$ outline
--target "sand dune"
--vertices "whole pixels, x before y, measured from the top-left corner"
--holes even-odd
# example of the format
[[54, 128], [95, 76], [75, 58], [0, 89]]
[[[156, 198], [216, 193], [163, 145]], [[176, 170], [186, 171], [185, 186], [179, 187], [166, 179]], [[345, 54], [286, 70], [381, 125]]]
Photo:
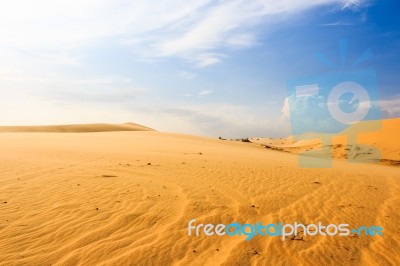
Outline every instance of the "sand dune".
[[127, 123], [123, 124], [85, 124], [63, 125], [58, 125], [36, 126], [0, 126], [0, 132], [61, 132], [98, 132], [121, 131], [148, 131], [153, 129], [140, 125], [132, 123]]
[[[316, 156], [329, 157], [333, 156], [336, 159], [344, 159], [361, 160], [368, 162], [370, 158], [374, 159], [379, 157], [381, 163], [396, 166], [400, 166], [400, 140], [397, 136], [400, 128], [400, 119], [388, 119], [380, 121], [366, 121], [357, 124], [336, 135], [332, 140], [332, 143], [323, 145], [318, 135], [310, 133], [300, 136], [297, 140], [292, 137], [283, 139], [261, 138], [251, 138], [250, 141], [264, 146], [269, 149], [293, 153], [296, 154], [302, 154], [306, 152], [319, 151], [319, 153], [308, 153]], [[357, 134], [357, 139], [353, 142], [348, 142], [348, 135], [353, 132], [365, 132]], [[380, 128], [376, 130], [373, 130], [377, 123]], [[375, 150], [379, 152], [379, 156], [373, 153]]]
[[[381, 265], [400, 265], [400, 168], [380, 165], [349, 164], [345, 161], [335, 161], [332, 169], [302, 169], [298, 167], [298, 156], [265, 148], [253, 143], [242, 143], [151, 131], [113, 132], [79, 134], [69, 133], [0, 133], [1, 156], [0, 165], [0, 265], [250, 265]], [[229, 223], [237, 221], [241, 223], [271, 222], [336, 223], [348, 223], [353, 226], [368, 225], [381, 225], [386, 235], [373, 237], [361, 236], [342, 237], [304, 236], [302, 240], [296, 240], [257, 236], [247, 242], [244, 236], [187, 236], [187, 224], [190, 219], [196, 219], [198, 223]]]

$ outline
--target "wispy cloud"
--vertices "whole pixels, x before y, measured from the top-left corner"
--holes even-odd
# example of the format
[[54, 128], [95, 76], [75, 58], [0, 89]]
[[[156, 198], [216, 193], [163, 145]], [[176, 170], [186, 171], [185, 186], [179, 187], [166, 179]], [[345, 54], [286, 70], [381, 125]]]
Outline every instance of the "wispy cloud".
[[234, 138], [260, 136], [284, 136], [290, 134], [290, 126], [288, 121], [269, 120], [265, 114], [265, 110], [257, 106], [235, 105], [223, 102], [215, 103], [185, 105], [178, 107], [163, 107], [159, 106], [149, 111], [148, 107], [141, 109], [134, 109], [139, 118], [139, 122], [142, 120], [153, 126], [154, 117], [160, 117], [163, 122], [157, 124], [159, 130], [170, 130], [170, 124], [174, 124], [174, 130], [178, 132], [185, 132], [193, 134], [215, 136], [220, 136], [230, 138]]
[[60, 0], [56, 2], [49, 0], [39, 0], [34, 2], [27, 0], [18, 1], [4, 1], [0, 3], [0, 38], [3, 44], [9, 47], [23, 48], [27, 51], [32, 50], [36, 54], [62, 64], [78, 64], [77, 60], [68, 56], [68, 51], [103, 38], [118, 38], [118, 42], [131, 47], [142, 56], [151, 58], [170, 57], [176, 57], [181, 58], [199, 67], [209, 66], [221, 62], [226, 54], [225, 49], [249, 48], [257, 44], [258, 26], [262, 23], [267, 29], [274, 17], [282, 15], [289, 18], [288, 14], [295, 13], [321, 5], [328, 4], [337, 4], [347, 8], [363, 4], [358, 0], [307, 0], [303, 1], [291, 0], [278, 1], [272, 0], [248, 1], [243, 0], [221, 1], [208, 0], [204, 1], [198, 0], [190, 1], [178, 0], [150, 2], [146, 0], [128, 1], [119, 1], [105, 0], [100, 2], [93, 0], [84, 1], [72, 0]]
[[198, 94], [199, 97], [204, 97], [209, 95], [213, 93], [213, 91], [211, 90], [201, 90]]
[[320, 26], [330, 27], [341, 26], [354, 26], [354, 24], [353, 23], [341, 22], [331, 22], [333, 23], [328, 23], [320, 24]]
[[179, 76], [185, 79], [190, 80], [195, 79], [197, 76], [197, 74], [192, 72], [184, 71], [182, 71], [178, 73]]
[[347, 9], [358, 9], [363, 6], [366, 5], [367, 5], [372, 1], [364, 0], [343, 0], [343, 5], [342, 9], [344, 10]]
[[223, 54], [211, 53], [202, 53], [189, 58], [189, 60], [193, 62], [197, 67], [204, 67], [216, 64], [220, 62], [221, 62], [222, 58], [225, 57]]
[[226, 43], [229, 46], [235, 48], [247, 48], [255, 46], [257, 43], [256, 37], [254, 33], [241, 33], [239, 34], [238, 34], [230, 36]]
[[400, 118], [400, 95], [397, 95], [397, 96], [390, 99], [381, 100], [380, 103], [380, 105], [382, 109], [383, 117], [386, 118]]
[[6, 68], [2, 67], [4, 68], [0, 68], [0, 81], [5, 81], [10, 82], [8, 81], [15, 82], [50, 82], [54, 81], [51, 78], [42, 76], [34, 75], [32, 75], [28, 73], [23, 72], [23, 71], [12, 68]]
[[69, 82], [73, 83], [82, 84], [107, 84], [126, 83], [130, 83], [132, 79], [128, 78], [119, 76], [111, 76], [113, 77], [109, 77], [90, 79], [86, 79], [70, 80]]

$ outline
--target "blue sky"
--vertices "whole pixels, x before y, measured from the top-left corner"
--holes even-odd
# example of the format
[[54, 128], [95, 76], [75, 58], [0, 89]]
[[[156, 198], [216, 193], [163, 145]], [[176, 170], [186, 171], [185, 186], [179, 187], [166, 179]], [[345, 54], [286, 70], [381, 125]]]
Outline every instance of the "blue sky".
[[276, 1], [271, 0], [191, 1], [176, 0], [166, 1], [125, 0], [81, 1], [17, 0], [0, 3], [0, 87], [2, 91], [0, 102], [0, 125], [90, 123], [100, 122], [119, 123], [131, 121], [161, 130], [202, 135], [232, 137], [261, 136], [285, 136], [291, 133], [288, 112], [286, 82], [297, 77], [322, 75], [336, 70], [317, 60], [317, 53], [324, 53], [340, 70], [339, 40], [348, 39], [347, 60], [345, 66], [351, 69], [351, 64], [369, 48], [374, 56], [357, 67], [375, 69], [377, 76], [383, 117], [400, 117], [399, 71], [400, 67], [400, 20], [396, 14], [400, 6], [396, 1], [327, 0], [301, 1], [290, 0]]

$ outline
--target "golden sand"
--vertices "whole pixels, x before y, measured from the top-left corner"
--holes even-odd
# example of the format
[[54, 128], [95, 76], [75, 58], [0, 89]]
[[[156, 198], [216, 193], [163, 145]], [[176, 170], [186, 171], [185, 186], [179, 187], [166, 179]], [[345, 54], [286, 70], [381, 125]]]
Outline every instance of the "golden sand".
[[[369, 157], [373, 159], [380, 159], [380, 163], [389, 165], [400, 166], [400, 138], [398, 137], [400, 128], [400, 119], [389, 119], [380, 121], [364, 121], [353, 126], [334, 136], [331, 143], [322, 143], [320, 135], [309, 133], [303, 135], [296, 138], [292, 137], [276, 139], [270, 138], [250, 138], [252, 142], [260, 144], [269, 149], [287, 152], [297, 154], [302, 154], [308, 151], [319, 151], [320, 157], [332, 157], [336, 159], [348, 159], [364, 161], [368, 162]], [[349, 141], [349, 134], [354, 132], [355, 139]], [[379, 155], [375, 155], [371, 149], [379, 150]], [[380, 129], [373, 130], [377, 123]]]
[[[298, 167], [298, 156], [266, 148], [256, 143], [243, 143], [152, 131], [89, 133], [0, 133], [0, 265], [9, 265], [227, 265], [270, 264], [285, 265], [400, 265], [400, 167], [374, 164], [350, 164], [343, 160], [334, 161], [332, 169], [303, 169]], [[347, 237], [304, 236], [302, 240], [282, 240], [278, 237], [256, 237], [246, 242], [245, 237], [187, 236], [187, 224], [190, 219], [196, 219], [198, 223], [253, 223], [257, 222], [314, 223], [347, 223], [353, 226], [368, 225], [379, 225], [384, 228], [384, 237], [351, 236]], [[387, 148], [388, 154], [393, 155], [396, 134], [397, 124], [389, 137], [381, 137], [378, 144]]]

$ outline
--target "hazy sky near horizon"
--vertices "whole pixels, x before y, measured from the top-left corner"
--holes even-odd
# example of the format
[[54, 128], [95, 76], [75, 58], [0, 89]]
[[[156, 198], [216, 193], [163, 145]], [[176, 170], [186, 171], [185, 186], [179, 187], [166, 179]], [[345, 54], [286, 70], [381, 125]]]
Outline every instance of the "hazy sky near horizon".
[[333, 70], [317, 60], [316, 55], [323, 52], [334, 64], [340, 61], [339, 40], [348, 39], [347, 57], [349, 66], [369, 48], [374, 55], [359, 68], [373, 68], [377, 74], [381, 106], [385, 117], [400, 117], [400, 52], [400, 19], [397, 13], [400, 7], [396, 0], [381, 1], [343, 0], [251, 0], [205, 0], [135, 1], [117, 0], [37, 0], [14, 0], [0, 3], [0, 116], [0, 125], [64, 124], [105, 122], [112, 123], [134, 122], [160, 130], [212, 136], [234, 137], [257, 136], [284, 136], [290, 134], [290, 124], [285, 104], [287, 80], [298, 77], [319, 75]]

